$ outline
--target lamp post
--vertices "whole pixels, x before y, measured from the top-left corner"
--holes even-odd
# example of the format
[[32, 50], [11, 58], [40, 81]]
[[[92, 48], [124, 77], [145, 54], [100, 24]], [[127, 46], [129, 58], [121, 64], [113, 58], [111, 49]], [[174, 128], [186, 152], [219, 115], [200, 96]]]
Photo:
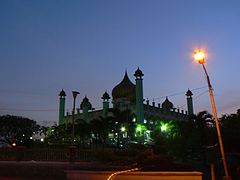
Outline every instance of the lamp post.
[[73, 103], [72, 118], [72, 134], [71, 143], [72, 147], [74, 144], [75, 130], [75, 122], [74, 118], [75, 112], [75, 104], [77, 95], [80, 94], [80, 93], [76, 91], [72, 91], [73, 99]]
[[228, 173], [228, 170], [226, 161], [225, 156], [224, 149], [222, 141], [221, 133], [219, 125], [219, 121], [217, 116], [217, 112], [215, 104], [215, 100], [214, 99], [212, 86], [210, 82], [210, 78], [209, 77], [206, 69], [204, 64], [205, 60], [205, 54], [200, 50], [198, 50], [194, 52], [194, 58], [198, 63], [202, 65], [204, 72], [205, 73], [208, 85], [209, 92], [212, 108], [213, 113], [215, 121], [215, 124], [217, 132], [218, 139], [221, 153], [224, 169], [225, 175], [225, 179], [230, 180], [231, 178]]

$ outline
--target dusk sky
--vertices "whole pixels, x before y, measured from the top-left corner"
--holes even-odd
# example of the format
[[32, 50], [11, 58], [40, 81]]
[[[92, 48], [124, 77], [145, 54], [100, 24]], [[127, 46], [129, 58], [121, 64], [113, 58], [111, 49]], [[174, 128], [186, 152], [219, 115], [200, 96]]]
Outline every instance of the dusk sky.
[[180, 107], [186, 110], [186, 98], [184, 93], [188, 88], [193, 90], [194, 106], [194, 112], [206, 110], [212, 113], [206, 85], [206, 81], [202, 67], [193, 61], [193, 52], [198, 48], [202, 48], [207, 52], [206, 67], [209, 73], [214, 90], [218, 114], [235, 113], [240, 106], [240, 85], [239, 81], [240, 73], [240, 59], [237, 55], [240, 51], [240, 1], [215, 0], [211, 1], [205, 0], [200, 1], [190, 0], [123, 0], [119, 1], [109, 0], [40, 0], [0, 0], [0, 9], [0, 115], [9, 114], [27, 117], [42, 123], [58, 121], [59, 92], [63, 89], [67, 92], [66, 102], [66, 110], [71, 111], [73, 101], [71, 91], [78, 90], [80, 94], [77, 99], [78, 106], [86, 94], [95, 109], [99, 109], [102, 105], [101, 97], [106, 89], [110, 95], [112, 88], [122, 80], [126, 68], [130, 79], [134, 82], [134, 71], [139, 67], [144, 72], [144, 98], [154, 99], [156, 103], [164, 101], [167, 95], [176, 108]]

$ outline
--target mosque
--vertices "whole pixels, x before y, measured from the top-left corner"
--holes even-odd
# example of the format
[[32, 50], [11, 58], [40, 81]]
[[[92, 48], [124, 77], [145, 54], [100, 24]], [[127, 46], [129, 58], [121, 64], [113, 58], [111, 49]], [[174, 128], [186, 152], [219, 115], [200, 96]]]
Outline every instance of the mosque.
[[[155, 106], [155, 102], [149, 103], [149, 100], [143, 100], [143, 72], [139, 68], [134, 72], [135, 80], [135, 85], [129, 78], [127, 72], [126, 72], [121, 82], [112, 89], [112, 102], [113, 108], [117, 108], [120, 110], [129, 109], [133, 113], [135, 117], [133, 121], [140, 124], [147, 123], [153, 124], [155, 119], [180, 121], [185, 120], [189, 117], [187, 116], [194, 114], [193, 108], [192, 93], [189, 89], [186, 93], [187, 107], [188, 111], [184, 111], [174, 107], [174, 104], [166, 97], [165, 101], [161, 104], [159, 103]], [[101, 98], [102, 100], [102, 108], [99, 110], [95, 110], [92, 106], [88, 98], [85, 96], [76, 112], [74, 112], [74, 119], [82, 119], [87, 122], [90, 122], [91, 120], [99, 118], [100, 116], [105, 117], [109, 116], [110, 110], [110, 95], [105, 91]], [[59, 124], [72, 123], [72, 114], [66, 113], [65, 115], [65, 106], [66, 94], [63, 89], [59, 94], [60, 99], [59, 106]]]

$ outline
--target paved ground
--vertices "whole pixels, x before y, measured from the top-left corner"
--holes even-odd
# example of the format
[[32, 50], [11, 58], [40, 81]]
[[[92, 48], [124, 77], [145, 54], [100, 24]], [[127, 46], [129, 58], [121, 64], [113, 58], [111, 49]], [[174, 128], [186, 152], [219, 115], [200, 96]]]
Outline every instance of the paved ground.
[[120, 169], [124, 169], [124, 167], [118, 167], [104, 164], [97, 162], [77, 162], [73, 163], [65, 162], [48, 162], [26, 161], [22, 162], [10, 161], [0, 161], [0, 180], [54, 180], [65, 180], [66, 178], [64, 171], [69, 170], [82, 170], [103, 171], [116, 171]]
[[83, 169], [87, 169], [99, 166], [99, 163], [95, 162], [83, 162], [79, 163], [59, 162], [45, 162], [27, 161], [23, 162], [9, 161], [0, 161], [0, 180], [53, 180], [62, 180], [66, 179], [64, 171], [66, 170]]

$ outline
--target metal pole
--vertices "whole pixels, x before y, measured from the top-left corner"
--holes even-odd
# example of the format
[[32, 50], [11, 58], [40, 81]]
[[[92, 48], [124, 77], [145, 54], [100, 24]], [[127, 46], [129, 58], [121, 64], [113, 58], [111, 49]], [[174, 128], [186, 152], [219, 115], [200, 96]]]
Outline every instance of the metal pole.
[[72, 91], [73, 97], [73, 103], [72, 118], [72, 134], [71, 143], [72, 147], [74, 144], [75, 130], [75, 121], [74, 117], [75, 113], [75, 103], [77, 95], [80, 94], [80, 93], [76, 91]]
[[207, 80], [209, 91], [210, 98], [212, 107], [213, 115], [214, 113], [215, 124], [217, 132], [218, 139], [221, 153], [223, 163], [225, 174], [225, 178], [227, 179], [231, 179], [231, 178], [228, 173], [227, 165], [225, 157], [224, 148], [223, 146], [221, 134], [219, 125], [219, 121], [217, 116], [217, 112], [215, 104], [215, 102], [213, 94], [212, 88], [208, 74], [204, 65], [204, 63], [202, 63], [202, 66], [204, 70]]
[[72, 97], [74, 98], [73, 101], [74, 99], [73, 104], [72, 117], [72, 138], [71, 145], [73, 146], [74, 145], [74, 141], [75, 127], [74, 114], [75, 116], [75, 104], [76, 96]]
[[211, 165], [211, 180], [215, 180], [215, 173], [214, 166], [214, 162], [212, 160]]

